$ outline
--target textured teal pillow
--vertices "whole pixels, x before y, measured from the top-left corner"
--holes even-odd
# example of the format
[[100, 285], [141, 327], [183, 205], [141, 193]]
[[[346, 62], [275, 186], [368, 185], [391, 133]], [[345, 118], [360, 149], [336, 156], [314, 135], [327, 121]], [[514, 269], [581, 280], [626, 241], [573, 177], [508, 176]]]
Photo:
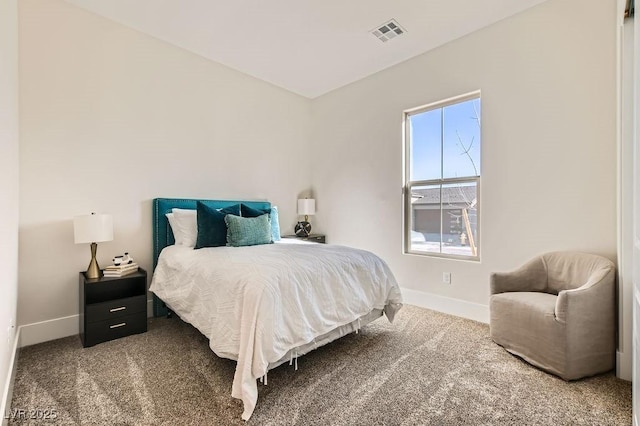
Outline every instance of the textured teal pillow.
[[198, 231], [195, 249], [206, 247], [217, 247], [226, 245], [227, 229], [225, 222], [225, 215], [234, 215], [239, 216], [240, 212], [240, 205], [238, 204], [226, 207], [219, 211], [200, 202], [197, 202], [197, 227]]
[[274, 206], [270, 209], [255, 209], [244, 204], [241, 204], [241, 217], [256, 217], [262, 215], [266, 213], [270, 214], [271, 225], [272, 241], [280, 241], [281, 238], [280, 233], [278, 210], [276, 206]]
[[268, 213], [263, 215], [251, 218], [245, 217], [240, 217], [232, 215], [227, 215], [223, 218], [227, 226], [227, 245], [236, 247], [245, 246], [268, 244], [272, 242], [271, 237], [271, 225]]

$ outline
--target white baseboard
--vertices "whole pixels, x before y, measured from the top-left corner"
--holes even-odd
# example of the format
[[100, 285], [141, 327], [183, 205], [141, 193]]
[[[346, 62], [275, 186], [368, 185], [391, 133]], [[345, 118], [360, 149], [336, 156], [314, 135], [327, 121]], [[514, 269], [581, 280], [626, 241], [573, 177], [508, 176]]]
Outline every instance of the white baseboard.
[[0, 406], [0, 412], [2, 415], [3, 420], [2, 425], [7, 425], [8, 421], [6, 413], [8, 413], [11, 407], [12, 398], [18, 362], [18, 352], [21, 345], [21, 327], [18, 327], [14, 337], [14, 341], [12, 347], [12, 353], [9, 365], [8, 376], [3, 392], [2, 399]]
[[425, 292], [405, 288], [401, 288], [402, 291], [404, 303], [418, 306], [461, 317], [489, 324], [489, 309], [488, 305], [484, 305]]
[[73, 315], [65, 317], [29, 324], [21, 326], [21, 347], [28, 346], [48, 341], [79, 334], [79, 315]]
[[632, 381], [632, 367], [633, 361], [629, 353], [632, 351], [624, 352], [616, 351], [616, 376], [621, 379], [628, 381]]
[[149, 300], [147, 300], [147, 316], [148, 318], [153, 317], [153, 300], [151, 299]]

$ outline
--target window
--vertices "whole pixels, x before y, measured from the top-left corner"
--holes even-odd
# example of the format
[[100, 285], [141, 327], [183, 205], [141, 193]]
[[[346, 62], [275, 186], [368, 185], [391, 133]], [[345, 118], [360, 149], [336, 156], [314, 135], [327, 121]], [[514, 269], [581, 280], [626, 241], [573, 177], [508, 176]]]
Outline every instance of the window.
[[404, 115], [404, 144], [405, 156], [404, 179], [404, 249], [406, 253], [479, 260], [479, 197], [481, 168], [481, 135], [480, 92], [467, 95], [406, 111]]

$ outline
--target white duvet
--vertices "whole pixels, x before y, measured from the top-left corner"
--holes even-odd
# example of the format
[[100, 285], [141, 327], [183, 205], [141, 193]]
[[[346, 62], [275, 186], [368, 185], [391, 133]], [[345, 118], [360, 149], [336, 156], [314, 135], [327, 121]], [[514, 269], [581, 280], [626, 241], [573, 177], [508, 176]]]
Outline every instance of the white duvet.
[[319, 244], [277, 244], [244, 247], [220, 247], [195, 250], [181, 246], [168, 246], [161, 252], [150, 289], [176, 312], [181, 318], [194, 326], [209, 339], [211, 349], [219, 356], [238, 360], [232, 388], [232, 396], [241, 399], [244, 405], [243, 419], [249, 419], [257, 402], [257, 379], [266, 374], [269, 364], [278, 361], [290, 350], [313, 341], [318, 337], [338, 327], [352, 322], [375, 309], [383, 309], [390, 322], [401, 305], [401, 295], [397, 282], [385, 262], [370, 252], [342, 246]]

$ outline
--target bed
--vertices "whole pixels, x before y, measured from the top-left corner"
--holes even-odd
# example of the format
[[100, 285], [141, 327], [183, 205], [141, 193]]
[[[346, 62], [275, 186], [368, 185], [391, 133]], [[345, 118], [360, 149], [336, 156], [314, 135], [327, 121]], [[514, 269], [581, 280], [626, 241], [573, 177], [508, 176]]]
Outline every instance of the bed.
[[198, 249], [174, 243], [174, 236], [166, 215], [177, 209], [193, 210], [204, 206], [218, 210], [241, 204], [253, 209], [269, 211], [271, 203], [259, 201], [232, 201], [158, 198], [153, 203], [154, 273], [150, 290], [154, 295], [154, 316], [165, 315], [169, 309], [209, 338], [210, 347], [216, 355], [237, 361], [231, 396], [243, 400], [243, 420], [249, 420], [258, 399], [257, 379], [267, 384], [267, 371], [288, 361], [297, 369], [297, 357], [352, 332], [383, 315], [391, 321], [402, 305], [399, 287], [386, 263], [370, 252], [337, 245], [300, 243], [296, 240], [284, 239], [273, 244], [264, 244], [241, 247], [209, 247]]

